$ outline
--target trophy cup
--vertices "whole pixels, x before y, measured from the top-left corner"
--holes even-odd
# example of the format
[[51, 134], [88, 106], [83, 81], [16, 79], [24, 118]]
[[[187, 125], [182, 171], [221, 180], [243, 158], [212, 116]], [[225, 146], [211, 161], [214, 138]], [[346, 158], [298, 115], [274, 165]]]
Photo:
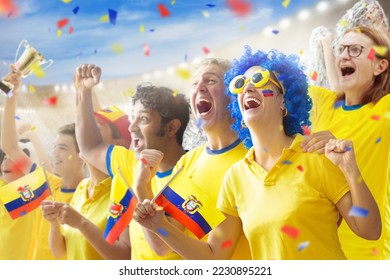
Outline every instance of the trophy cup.
[[[15, 57], [15, 63], [16, 71], [20, 73], [23, 78], [27, 76], [31, 73], [31, 66], [35, 64], [35, 63], [39, 63], [39, 65], [46, 65], [44, 69], [48, 68], [53, 62], [53, 60], [46, 60], [37, 50], [27, 43], [27, 40], [23, 39], [20, 43], [17, 50]], [[8, 97], [8, 93], [12, 90], [13, 86], [12, 84], [6, 81], [0, 81], [0, 88]], [[23, 52], [19, 59], [17, 58], [22, 44], [25, 48]]]

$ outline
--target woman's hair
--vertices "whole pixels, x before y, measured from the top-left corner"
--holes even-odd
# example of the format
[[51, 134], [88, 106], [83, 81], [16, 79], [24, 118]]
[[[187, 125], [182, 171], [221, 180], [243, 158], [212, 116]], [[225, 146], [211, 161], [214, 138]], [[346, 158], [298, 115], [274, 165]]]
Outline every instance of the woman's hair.
[[[344, 35], [350, 32], [355, 32], [363, 34], [369, 38], [374, 42], [374, 46], [382, 47], [385, 52], [384, 54], [380, 53], [375, 54], [376, 59], [386, 59], [389, 63], [389, 65], [385, 71], [375, 77], [373, 86], [366, 92], [361, 101], [363, 105], [371, 102], [376, 103], [384, 96], [388, 94], [390, 90], [390, 41], [389, 34], [386, 34], [374, 29], [366, 27], [358, 27], [347, 30]], [[337, 98], [337, 101], [341, 100], [345, 98], [345, 93], [340, 93]]]
[[286, 55], [274, 49], [267, 53], [259, 50], [253, 54], [250, 46], [245, 46], [245, 51], [243, 56], [239, 59], [233, 59], [232, 67], [225, 75], [225, 85], [227, 89], [227, 93], [231, 96], [231, 101], [228, 107], [232, 114], [234, 121], [231, 128], [238, 133], [240, 139], [244, 141], [245, 146], [249, 148], [253, 145], [248, 128], [241, 126], [242, 117], [237, 100], [237, 96], [229, 92], [229, 84], [234, 77], [244, 74], [246, 70], [253, 66], [259, 66], [275, 73], [279, 82], [284, 89], [284, 96], [285, 104], [288, 114], [283, 119], [283, 124], [285, 135], [292, 136], [298, 133], [303, 134], [302, 125], [310, 126], [309, 115], [312, 105], [311, 100], [308, 94], [308, 81], [303, 68], [299, 61], [299, 56], [295, 55]]

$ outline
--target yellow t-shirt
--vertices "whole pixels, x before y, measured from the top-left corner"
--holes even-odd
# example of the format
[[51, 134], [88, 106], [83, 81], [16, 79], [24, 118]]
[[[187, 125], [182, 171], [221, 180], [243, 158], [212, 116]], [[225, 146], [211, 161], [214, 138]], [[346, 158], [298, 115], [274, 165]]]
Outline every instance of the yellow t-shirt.
[[[132, 186], [137, 173], [137, 166], [138, 162], [133, 151], [124, 148], [120, 146], [110, 146], [107, 152], [107, 169], [112, 178], [117, 172], [118, 165], [123, 174], [126, 178], [128, 183]], [[131, 246], [131, 258], [134, 260], [173, 260], [182, 259], [178, 254], [174, 253], [167, 254], [166, 256], [158, 256], [149, 245], [145, 239], [144, 233], [141, 225], [134, 221], [131, 221], [129, 230]], [[151, 182], [152, 192], [156, 195], [169, 179], [172, 170], [162, 173], [158, 172]]]
[[268, 172], [255, 162], [253, 147], [249, 150], [245, 158], [232, 166], [226, 174], [218, 200], [217, 207], [223, 212], [241, 219], [246, 237], [248, 238], [253, 259], [345, 259], [345, 255], [341, 249], [337, 234], [337, 224], [339, 213], [335, 205], [349, 190], [346, 180], [339, 168], [333, 164], [322, 155], [315, 153], [302, 153], [299, 145], [303, 139], [302, 135], [297, 135], [289, 149], [284, 149], [281, 157]]
[[[3, 204], [0, 201], [0, 260], [27, 260], [32, 240], [31, 239], [31, 233], [34, 223], [36, 215], [37, 209], [30, 212], [25, 215], [14, 220], [13, 221]], [[4, 181], [0, 180], [0, 188], [8, 184]]]
[[[49, 244], [49, 240], [50, 224], [43, 216], [41, 211], [37, 211], [37, 215], [33, 232], [34, 248], [33, 246], [30, 258], [34, 260], [53, 260], [57, 259], [52, 253]], [[55, 202], [56, 201], [68, 203], [70, 202], [74, 194], [74, 190], [62, 189], [62, 179], [51, 173], [47, 172], [48, 179], [50, 186], [51, 191], [54, 197]], [[65, 258], [60, 259], [66, 259]]]
[[[205, 144], [186, 153], [177, 163], [174, 169], [173, 173], [183, 165], [183, 170], [180, 172], [185, 172], [189, 178], [193, 180], [196, 185], [203, 190], [216, 205], [218, 197], [224, 176], [229, 167], [243, 158], [247, 152], [247, 150], [243, 144], [243, 143], [238, 140], [221, 150], [211, 150]], [[243, 233], [237, 245], [232, 259], [237, 260], [247, 260], [251, 258], [248, 242]], [[187, 229], [184, 231], [190, 236], [196, 237]], [[207, 234], [202, 240], [207, 240], [208, 236]]]
[[[107, 221], [107, 207], [109, 203], [111, 183], [112, 179], [109, 176], [94, 187], [94, 191], [92, 197], [88, 198], [88, 189], [90, 182], [90, 178], [86, 178], [80, 182], [76, 190], [70, 203], [70, 205], [92, 223], [99, 227], [103, 235]], [[63, 224], [62, 228], [62, 232], [65, 238], [66, 243], [67, 259], [70, 260], [100, 260], [104, 259], [94, 248], [79, 230]]]
[[379, 240], [373, 241], [366, 240], [359, 237], [350, 230], [347, 224], [343, 221], [339, 229], [339, 236], [342, 247], [348, 259], [390, 259], [390, 206], [389, 202], [390, 188], [389, 170], [390, 166], [390, 95], [386, 95], [375, 105], [371, 103], [361, 106], [346, 106], [340, 102], [335, 105], [336, 93], [319, 87], [310, 87], [310, 95], [313, 101], [313, 107], [311, 115], [312, 127], [312, 131], [316, 132], [329, 129], [336, 138], [353, 140], [353, 143], [357, 162], [363, 178], [375, 199], [378, 205], [381, 214], [382, 222], [382, 234]]

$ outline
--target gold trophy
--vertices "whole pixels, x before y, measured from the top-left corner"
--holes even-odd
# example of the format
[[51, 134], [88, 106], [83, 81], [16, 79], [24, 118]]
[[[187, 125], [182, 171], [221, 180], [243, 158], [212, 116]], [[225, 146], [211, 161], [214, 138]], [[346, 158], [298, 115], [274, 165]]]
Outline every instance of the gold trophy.
[[[53, 60], [46, 60], [37, 50], [27, 43], [27, 40], [23, 39], [20, 43], [17, 50], [15, 57], [15, 63], [16, 71], [20, 73], [23, 78], [27, 76], [31, 73], [31, 66], [37, 63], [40, 65], [46, 65], [44, 69], [48, 68], [53, 62]], [[13, 86], [12, 84], [6, 81], [0, 81], [0, 88], [8, 97], [8, 93], [12, 90]], [[19, 59], [17, 58], [22, 44], [25, 48], [23, 52]]]

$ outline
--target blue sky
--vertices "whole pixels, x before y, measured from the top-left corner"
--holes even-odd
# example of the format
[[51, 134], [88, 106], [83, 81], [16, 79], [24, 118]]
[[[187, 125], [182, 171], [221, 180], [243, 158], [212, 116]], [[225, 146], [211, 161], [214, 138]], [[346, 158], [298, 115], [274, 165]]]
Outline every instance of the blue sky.
[[[303, 8], [311, 7], [319, 2], [319, 0], [292, 0], [287, 8], [282, 6], [283, 0], [245, 0], [252, 5], [251, 13], [244, 17], [237, 16], [226, 4], [228, 0], [178, 0], [174, 1], [170, 0], [74, 0], [67, 4], [60, 0], [14, 0], [15, 5], [19, 8], [19, 13], [9, 16], [0, 15], [0, 25], [2, 33], [0, 37], [0, 76], [5, 75], [8, 71], [8, 65], [14, 61], [15, 52], [21, 40], [25, 39], [48, 59], [53, 59], [54, 63], [46, 72], [45, 78], [39, 79], [34, 76], [26, 78], [29, 82], [39, 85], [71, 82], [75, 67], [83, 63], [93, 63], [103, 67], [105, 78], [120, 78], [132, 75], [138, 75], [171, 66], [204, 55], [203, 47], [212, 51], [232, 42], [238, 38], [254, 33], [286, 16], [294, 14]], [[100, 17], [108, 14], [108, 8], [117, 11], [116, 25], [100, 21]], [[65, 18], [69, 18], [69, 24], [63, 28], [61, 37], [57, 36], [57, 22]], [[161, 17], [157, 6], [161, 2], [170, 12], [170, 17]], [[150, 56], [145, 56], [142, 49], [146, 43], [150, 49]], [[123, 51], [118, 53], [113, 50], [113, 46], [120, 46]], [[70, 26], [74, 29], [72, 34], [67, 34]], [[76, 15], [72, 10], [78, 6], [79, 10]], [[140, 32], [140, 25], [144, 25], [144, 32]]]

